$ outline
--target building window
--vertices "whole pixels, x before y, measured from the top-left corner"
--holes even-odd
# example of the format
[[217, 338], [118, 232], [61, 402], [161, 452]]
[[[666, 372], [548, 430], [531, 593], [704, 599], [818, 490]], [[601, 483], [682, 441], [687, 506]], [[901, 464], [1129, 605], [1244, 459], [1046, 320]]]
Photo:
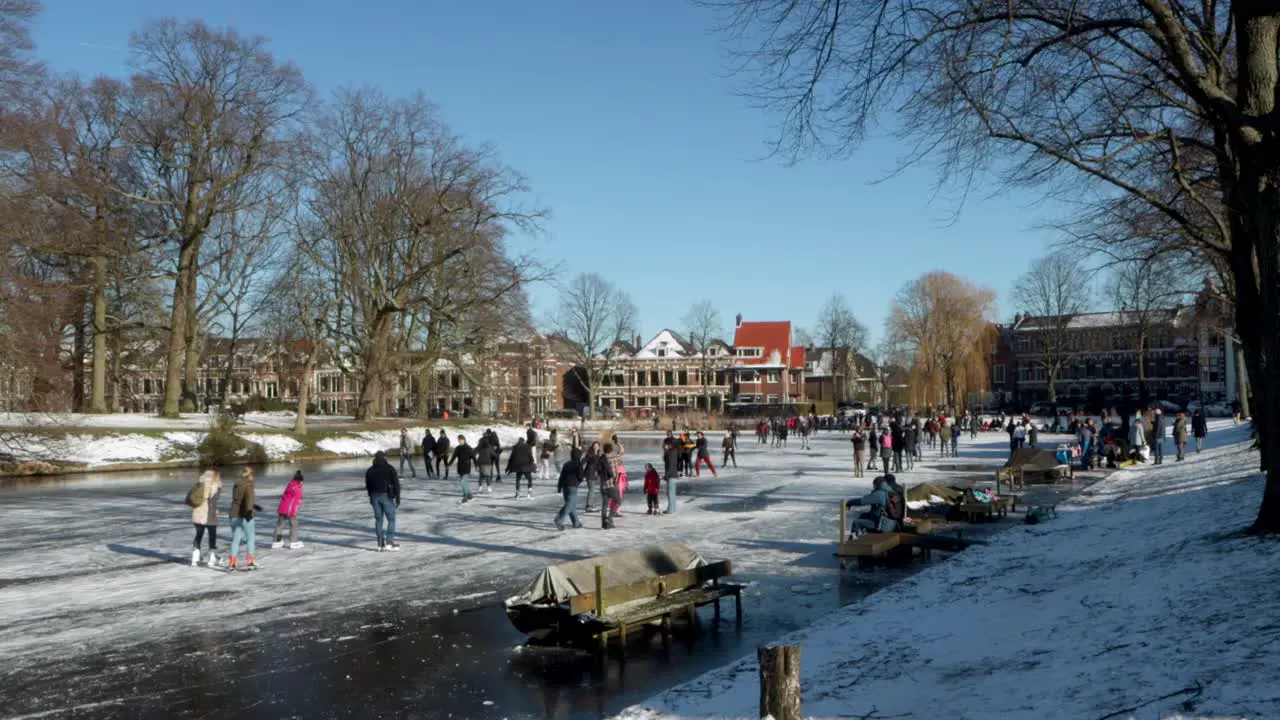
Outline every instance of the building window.
[[758, 358], [763, 356], [763, 349], [759, 347], [743, 347], [741, 348], [736, 348], [735, 353], [738, 357], [751, 358]]
[[766, 376], [766, 382], [771, 383], [776, 383], [780, 382], [780, 373], [777, 371], [769, 371]]
[[1005, 384], [1005, 366], [1002, 364], [995, 364], [992, 369], [992, 379], [994, 384]]
[[656, 352], [658, 357], [666, 357], [667, 351], [665, 347], [659, 347]]
[[739, 376], [739, 382], [746, 383], [758, 383], [760, 379], [760, 371], [752, 370], [741, 372]]

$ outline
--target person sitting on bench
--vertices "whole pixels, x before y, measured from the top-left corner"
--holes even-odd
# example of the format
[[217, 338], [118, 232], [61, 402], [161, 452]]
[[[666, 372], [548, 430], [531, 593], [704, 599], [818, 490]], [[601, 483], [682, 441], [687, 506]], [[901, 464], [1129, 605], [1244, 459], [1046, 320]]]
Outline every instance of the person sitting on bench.
[[845, 507], [868, 506], [868, 511], [859, 515], [851, 523], [851, 536], [855, 537], [866, 532], [886, 533], [900, 531], [905, 515], [905, 495], [893, 475], [875, 477], [872, 492], [864, 497], [847, 501]]

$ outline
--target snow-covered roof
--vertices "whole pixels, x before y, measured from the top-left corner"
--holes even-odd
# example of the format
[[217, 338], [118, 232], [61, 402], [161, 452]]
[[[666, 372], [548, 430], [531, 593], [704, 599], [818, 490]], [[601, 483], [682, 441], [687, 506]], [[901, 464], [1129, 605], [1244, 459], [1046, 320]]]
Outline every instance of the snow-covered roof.
[[[1071, 317], [1065, 327], [1070, 330], [1080, 330], [1135, 326], [1141, 324], [1143, 319], [1140, 311], [1121, 311], [1077, 314]], [[1160, 309], [1149, 310], [1149, 322], [1181, 326], [1190, 321], [1193, 309], [1185, 306], [1176, 308]], [[1013, 327], [1014, 331], [1034, 331], [1057, 325], [1059, 316], [1025, 316], [1019, 318]]]

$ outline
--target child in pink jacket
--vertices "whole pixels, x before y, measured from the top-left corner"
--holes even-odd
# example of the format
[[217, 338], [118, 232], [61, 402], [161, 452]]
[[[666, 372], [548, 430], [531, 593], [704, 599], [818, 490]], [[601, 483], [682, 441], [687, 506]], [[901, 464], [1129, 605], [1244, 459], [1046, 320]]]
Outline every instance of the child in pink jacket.
[[[296, 471], [294, 476], [287, 485], [283, 493], [278, 509], [278, 516], [274, 534], [273, 548], [281, 548], [298, 549], [303, 547], [303, 543], [298, 539], [298, 533], [297, 514], [301, 503], [303, 490], [303, 476], [301, 471]], [[283, 541], [282, 529], [287, 522], [290, 529], [290, 537], [287, 546]]]

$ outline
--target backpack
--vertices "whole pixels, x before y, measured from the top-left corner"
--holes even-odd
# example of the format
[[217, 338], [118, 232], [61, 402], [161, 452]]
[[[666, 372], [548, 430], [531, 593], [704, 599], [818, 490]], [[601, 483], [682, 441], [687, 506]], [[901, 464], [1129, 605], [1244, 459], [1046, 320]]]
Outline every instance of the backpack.
[[899, 523], [903, 521], [905, 517], [905, 509], [902, 494], [892, 490], [887, 493], [888, 497], [887, 503], [885, 509], [885, 515], [889, 518]]
[[197, 508], [204, 504], [205, 500], [203, 484], [197, 482], [188, 492], [185, 498], [185, 503], [192, 508]]

